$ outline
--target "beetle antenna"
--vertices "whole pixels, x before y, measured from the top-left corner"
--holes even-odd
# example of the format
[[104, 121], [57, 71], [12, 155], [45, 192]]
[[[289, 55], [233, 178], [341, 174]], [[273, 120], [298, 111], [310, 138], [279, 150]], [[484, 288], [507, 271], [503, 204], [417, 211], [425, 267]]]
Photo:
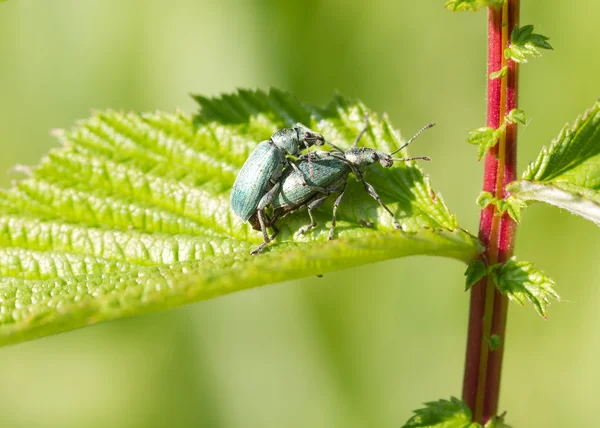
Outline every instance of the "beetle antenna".
[[351, 147], [356, 147], [359, 141], [366, 132], [369, 126], [368, 119], [368, 115], [366, 112], [363, 117], [364, 124], [363, 128], [357, 136], [354, 141]]
[[435, 126], [435, 123], [430, 123], [426, 125], [421, 129], [410, 139], [398, 149], [390, 154], [392, 156], [405, 148], [410, 144], [417, 138], [426, 130]]
[[431, 158], [426, 156], [417, 156], [419, 157], [401, 158], [392, 158], [393, 161], [407, 161], [418, 160], [431, 161]]
[[342, 154], [345, 153], [343, 150], [336, 145], [328, 141], [325, 141], [325, 144], [329, 145], [331, 147], [337, 152], [342, 153]]

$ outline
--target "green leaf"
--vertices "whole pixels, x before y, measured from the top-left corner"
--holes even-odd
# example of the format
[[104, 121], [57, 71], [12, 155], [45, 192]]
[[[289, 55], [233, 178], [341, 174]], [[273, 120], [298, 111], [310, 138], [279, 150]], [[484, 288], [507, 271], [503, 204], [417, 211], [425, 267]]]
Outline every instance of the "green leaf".
[[600, 103], [597, 102], [593, 107], [578, 118], [572, 127], [565, 126], [558, 137], [554, 140], [550, 146], [544, 147], [537, 160], [531, 163], [523, 175], [522, 180], [511, 183], [507, 189], [513, 196], [523, 201], [541, 201], [565, 209], [574, 214], [579, 215], [595, 223], [600, 226]]
[[477, 11], [482, 8], [490, 6], [495, 7], [499, 7], [503, 5], [505, 0], [447, 0], [444, 7], [452, 12], [473, 11]]
[[505, 411], [503, 415], [493, 417], [485, 426], [485, 428], [512, 428], [512, 427], [506, 424], [504, 418], [505, 420], [505, 415]]
[[520, 223], [522, 216], [522, 210], [527, 206], [526, 202], [511, 195], [504, 199], [498, 199], [489, 192], [481, 192], [476, 202], [479, 207], [483, 209], [490, 205], [494, 205], [496, 208], [495, 216], [502, 216], [506, 211], [515, 222]]
[[477, 205], [482, 209], [486, 208], [487, 206], [496, 202], [497, 200], [493, 195], [492, 193], [486, 191], [482, 191], [476, 201]]
[[505, 119], [507, 122], [514, 123], [519, 123], [523, 125], [527, 125], [526, 116], [526, 115], [525, 111], [518, 109], [512, 109], [508, 114]]
[[481, 160], [485, 155], [488, 150], [496, 145], [501, 137], [505, 134], [507, 123], [520, 123], [526, 126], [526, 119], [524, 110], [512, 109], [506, 116], [501, 126], [497, 129], [489, 127], [482, 127], [470, 131], [467, 140], [468, 144], [478, 145], [478, 160]]
[[508, 71], [508, 66], [504, 66], [499, 70], [495, 72], [491, 73], [490, 72], [489, 79], [493, 80], [506, 76]]
[[499, 216], [507, 212], [512, 219], [517, 223], [520, 223], [522, 218], [522, 210], [528, 206], [526, 202], [511, 195], [504, 199], [493, 201], [497, 208], [495, 215]]
[[466, 286], [466, 290], [470, 289], [470, 288], [489, 273], [488, 268], [484, 262], [478, 259], [477, 259], [468, 265], [467, 269], [464, 274], [466, 278], [465, 280]]
[[498, 268], [502, 264], [496, 264], [488, 266], [480, 259], [474, 259], [468, 266], [465, 272], [466, 280], [466, 290], [470, 289], [474, 285], [482, 279]]
[[527, 25], [522, 27], [516, 26], [513, 29], [510, 42], [509, 47], [505, 49], [504, 54], [505, 58], [521, 63], [526, 63], [528, 57], [538, 57], [542, 55], [539, 49], [553, 49], [551, 45], [546, 41], [550, 39], [549, 38], [540, 34], [533, 33], [533, 25]]
[[[0, 194], [0, 345], [15, 343], [108, 320], [169, 308], [257, 286], [300, 278], [393, 258], [419, 254], [440, 255], [468, 262], [482, 250], [476, 238], [463, 230], [416, 163], [403, 163], [388, 169], [374, 167], [366, 176], [402, 225], [401, 232], [394, 229], [389, 218], [354, 179], [350, 179], [346, 196], [338, 211], [337, 239], [327, 241], [332, 202], [317, 211], [318, 228], [304, 237], [296, 232], [309, 221], [305, 210], [281, 219], [278, 239], [262, 254], [250, 257], [249, 253], [261, 240], [261, 235], [230, 212], [229, 195], [236, 174], [257, 143], [270, 137], [278, 129], [300, 121], [318, 131], [340, 146], [348, 147], [363, 126], [363, 114], [368, 113], [371, 126], [361, 143], [389, 151], [401, 143], [388, 120], [369, 112], [364, 105], [337, 97], [324, 109], [303, 104], [284, 92], [241, 91], [215, 99], [198, 98], [202, 109], [194, 119], [186, 114], [98, 112], [69, 131], [55, 132], [64, 146], [51, 151], [36, 168], [25, 169], [28, 176]], [[427, 140], [423, 140], [420, 147], [425, 151]]]
[[497, 144], [502, 135], [506, 132], [506, 125], [504, 122], [497, 130], [489, 127], [483, 127], [476, 129], [470, 131], [467, 140], [468, 144], [478, 145], [478, 160], [481, 160], [489, 149]]
[[464, 402], [452, 396], [451, 401], [445, 400], [441, 400], [434, 402], [425, 403], [425, 408], [414, 411], [415, 414], [402, 428], [483, 428], [480, 424], [471, 421], [472, 417], [472, 412]]
[[555, 283], [541, 271], [535, 267], [533, 263], [524, 261], [517, 261], [514, 256], [504, 264], [492, 272], [492, 277], [500, 291], [510, 299], [515, 301], [524, 306], [527, 301], [533, 304], [537, 312], [546, 319], [547, 315], [547, 307], [550, 303], [550, 299], [553, 298], [560, 302], [560, 297], [554, 289]]
[[502, 343], [501, 337], [498, 335], [492, 334], [491, 336], [487, 338], [488, 343], [490, 350], [494, 351], [495, 350], [499, 349]]

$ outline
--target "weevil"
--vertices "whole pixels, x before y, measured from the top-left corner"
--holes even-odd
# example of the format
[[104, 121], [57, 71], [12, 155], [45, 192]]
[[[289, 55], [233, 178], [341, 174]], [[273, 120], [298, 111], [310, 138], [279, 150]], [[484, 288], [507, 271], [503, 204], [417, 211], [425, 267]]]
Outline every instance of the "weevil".
[[[264, 207], [268, 206], [279, 191], [278, 182], [285, 167], [290, 164], [287, 156], [300, 157], [303, 149], [307, 149], [314, 145], [320, 146], [325, 143], [324, 137], [298, 122], [294, 127], [281, 129], [274, 133], [269, 140], [261, 142], [250, 155], [242, 167], [235, 180], [230, 197], [230, 203], [233, 210], [243, 221], [249, 221], [255, 230], [262, 230], [264, 241], [269, 242], [267, 227], [268, 220], [264, 212]], [[309, 169], [307, 173], [312, 173], [312, 158], [308, 157]], [[297, 169], [295, 163], [292, 168]]]
[[[308, 159], [306, 155], [302, 156], [298, 161], [294, 162], [296, 168], [287, 168], [279, 182], [281, 187], [278, 193], [272, 200], [273, 216], [269, 224], [274, 232], [271, 240], [277, 235], [278, 229], [274, 226], [277, 219], [304, 207], [308, 208], [310, 224], [301, 228], [299, 232], [304, 234], [317, 226], [313, 211], [323, 204], [332, 194], [339, 193], [333, 205], [332, 221], [328, 237], [329, 241], [334, 238], [337, 210], [343, 198], [346, 188], [349, 173], [353, 173], [357, 180], [362, 183], [367, 193], [376, 200], [381, 207], [391, 216], [394, 227], [400, 230], [400, 225], [389, 208], [384, 204], [374, 188], [364, 178], [364, 174], [369, 166], [378, 162], [385, 168], [389, 168], [397, 161], [423, 160], [430, 161], [429, 157], [423, 156], [404, 158], [397, 158], [393, 156], [409, 145], [425, 130], [431, 128], [435, 124], [428, 124], [397, 150], [389, 154], [372, 148], [357, 147], [358, 142], [366, 130], [366, 126], [357, 137], [352, 145], [346, 152], [331, 144], [335, 149], [329, 152], [317, 151], [311, 153], [313, 176], [308, 175]], [[250, 254], [259, 254], [270, 241], [266, 240]]]

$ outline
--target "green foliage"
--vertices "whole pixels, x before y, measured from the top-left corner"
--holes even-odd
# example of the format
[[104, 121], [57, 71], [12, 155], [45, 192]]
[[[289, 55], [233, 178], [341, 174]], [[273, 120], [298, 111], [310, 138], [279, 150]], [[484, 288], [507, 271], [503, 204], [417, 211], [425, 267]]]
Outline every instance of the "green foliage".
[[[253, 257], [248, 254], [261, 240], [261, 235], [239, 220], [229, 209], [229, 192], [239, 168], [256, 145], [278, 129], [301, 120], [341, 146], [349, 146], [361, 127], [363, 114], [369, 112], [371, 125], [362, 143], [389, 151], [401, 143], [387, 119], [380, 119], [362, 105], [337, 97], [325, 109], [305, 105], [283, 92], [242, 91], [218, 99], [198, 98], [202, 108], [193, 121], [187, 114], [98, 112], [66, 132], [56, 132], [64, 146], [51, 151], [36, 168], [26, 169], [28, 176], [0, 195], [0, 344], [14, 343], [107, 320], [172, 307], [252, 287], [334, 271], [343, 268], [407, 255], [434, 254], [469, 261], [482, 249], [475, 238], [461, 229], [416, 163], [401, 164], [391, 169], [374, 168], [367, 177], [399, 220], [403, 230], [395, 231], [390, 221], [354, 179], [349, 185], [348, 193], [338, 212], [339, 238], [328, 242], [325, 224], [330, 220], [331, 204], [318, 211], [319, 228], [305, 237], [295, 232], [309, 221], [304, 211], [281, 220], [279, 239], [263, 254]], [[373, 223], [373, 227], [362, 227], [361, 220]]]
[[425, 403], [425, 408], [419, 409], [414, 411], [415, 414], [402, 428], [483, 428], [480, 424], [471, 421], [472, 417], [472, 412], [464, 402], [452, 396], [451, 400], [441, 400], [434, 402]]
[[470, 131], [467, 140], [468, 144], [478, 145], [478, 160], [481, 160], [485, 155], [488, 150], [496, 145], [501, 137], [505, 134], [507, 123], [520, 123], [526, 126], [526, 118], [524, 110], [512, 109], [505, 117], [504, 121], [497, 130], [490, 127], [482, 127]]
[[482, 191], [478, 197], [476, 201], [476, 204], [482, 209], [486, 208], [489, 204], [493, 204], [498, 201], [497, 200], [492, 193], [486, 191]]
[[522, 27], [515, 26], [511, 34], [510, 43], [509, 47], [505, 49], [504, 53], [505, 59], [510, 59], [516, 62], [523, 63], [527, 62], [527, 57], [538, 57], [542, 55], [539, 49], [553, 49], [551, 45], [547, 42], [549, 38], [540, 34], [533, 33], [534, 25], [527, 25]]
[[524, 110], [517, 109], [513, 109], [506, 115], [505, 120], [510, 123], [519, 123], [523, 125], [527, 125], [526, 114]]
[[497, 130], [489, 127], [483, 127], [476, 129], [470, 131], [467, 141], [469, 144], [478, 145], [478, 160], [481, 160], [489, 149], [497, 144], [502, 135], [506, 132], [506, 123], [503, 123]]
[[565, 126], [558, 137], [553, 141], [551, 145], [543, 148], [537, 160], [529, 165], [521, 180], [511, 183], [508, 188], [512, 195], [524, 201], [539, 201], [548, 203], [567, 210], [594, 222], [600, 226], [600, 105], [598, 101], [594, 106], [577, 119], [573, 127]]
[[508, 71], [508, 66], [504, 66], [499, 70], [495, 72], [491, 73], [490, 72], [489, 78], [493, 80], [496, 79], [506, 76]]
[[547, 315], [547, 307], [550, 303], [550, 297], [560, 301], [560, 297], [554, 289], [555, 284], [553, 280], [535, 267], [533, 263], [524, 261], [517, 261], [514, 256], [505, 263], [491, 272], [492, 277], [501, 292], [512, 300], [516, 301], [524, 306], [527, 301], [533, 304], [537, 312], [546, 319]]
[[503, 5], [505, 0], [447, 0], [445, 4], [445, 8], [453, 12], [472, 11], [477, 11], [482, 8], [490, 6], [495, 7], [499, 7]]
[[472, 286], [498, 268], [502, 264], [495, 264], [488, 267], [481, 259], [475, 259], [469, 264], [465, 273], [466, 278], [465, 280], [466, 286], [466, 290], [470, 289]]
[[504, 199], [498, 199], [489, 192], [483, 191], [479, 196], [476, 202], [482, 209], [487, 207], [489, 204], [496, 206], [496, 211], [493, 215], [500, 216], [507, 212], [509, 215], [515, 222], [520, 223], [522, 216], [522, 210], [527, 206], [526, 202], [511, 195]]
[[487, 339], [490, 350], [495, 350], [501, 347], [502, 341], [500, 336], [493, 334]]
[[485, 428], [512, 428], [512, 427], [506, 424], [504, 420], [505, 419], [505, 415], [504, 414], [502, 415], [493, 417], [485, 426]]

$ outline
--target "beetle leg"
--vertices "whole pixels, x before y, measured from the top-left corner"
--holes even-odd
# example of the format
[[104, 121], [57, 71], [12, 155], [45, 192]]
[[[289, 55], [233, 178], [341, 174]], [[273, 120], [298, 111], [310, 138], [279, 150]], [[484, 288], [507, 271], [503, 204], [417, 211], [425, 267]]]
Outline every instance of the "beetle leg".
[[332, 240], [334, 236], [334, 231], [336, 224], [336, 215], [338, 207], [340, 204], [343, 198], [343, 197], [346, 190], [347, 181], [344, 185], [342, 190], [339, 196], [337, 197], [335, 203], [334, 201], [333, 212], [332, 221], [329, 234], [328, 236], [328, 240]]
[[313, 210], [319, 207], [326, 201], [330, 194], [331, 193], [327, 193], [326, 195], [319, 198], [309, 203], [308, 208], [308, 212], [311, 222], [309, 225], [302, 227], [299, 231], [299, 233], [304, 234], [317, 226], [317, 223], [313, 215]]
[[[263, 236], [263, 242], [261, 245], [251, 252], [251, 255], [255, 255], [261, 252], [264, 248], [278, 233], [278, 229], [274, 228], [271, 220], [269, 220], [264, 211], [267, 206], [270, 205], [279, 192], [281, 185], [278, 181], [261, 199], [258, 205], [257, 210], [257, 214]], [[270, 224], [275, 233], [271, 239], [268, 234], [267, 227]]]
[[393, 224], [396, 229], [401, 229], [400, 225], [389, 208], [384, 204], [379, 196], [373, 187], [373, 186], [368, 183], [361, 177], [360, 180], [363, 184], [367, 193], [377, 201], [381, 207], [385, 209], [389, 214], [392, 218]]
[[279, 233], [279, 229], [275, 226], [274, 221], [273, 219], [269, 224], [269, 225], [273, 231], [273, 233], [270, 237], [270, 239], [271, 241], [275, 239], [275, 238], [278, 234]]

